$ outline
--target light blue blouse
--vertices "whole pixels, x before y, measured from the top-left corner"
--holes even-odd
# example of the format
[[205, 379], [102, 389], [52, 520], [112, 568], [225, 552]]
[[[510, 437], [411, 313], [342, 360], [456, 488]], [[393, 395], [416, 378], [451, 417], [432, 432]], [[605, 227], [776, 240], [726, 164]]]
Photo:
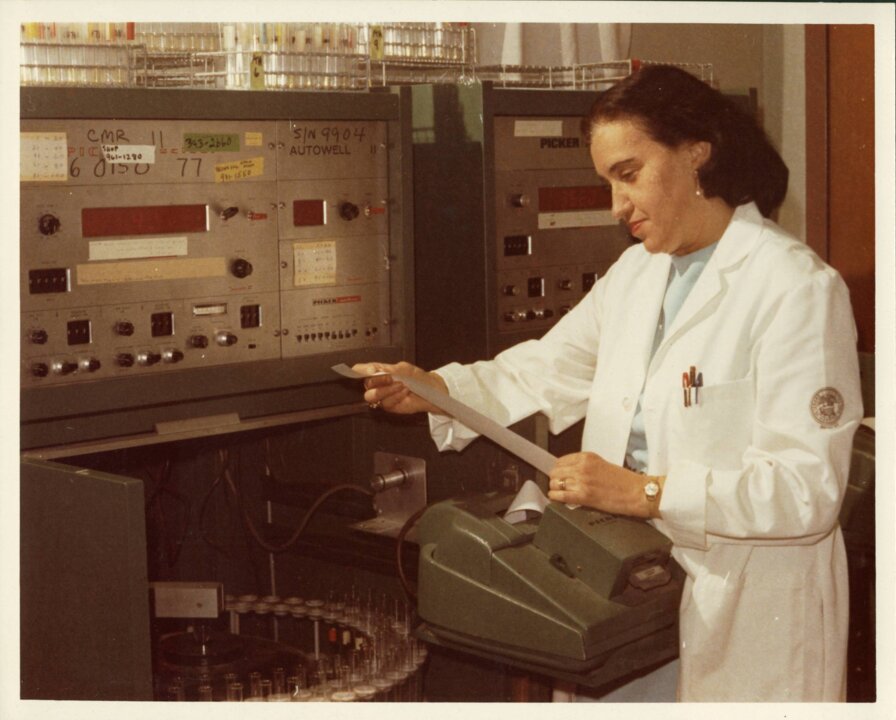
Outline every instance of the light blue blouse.
[[[662, 308], [659, 316], [651, 354], [651, 358], [664, 338], [668, 327], [672, 325], [675, 317], [687, 296], [696, 283], [718, 243], [714, 243], [692, 253], [682, 256], [671, 256], [672, 261]], [[626, 467], [643, 473], [647, 465], [648, 453], [641, 405], [643, 389], [633, 418], [631, 431], [626, 452]]]

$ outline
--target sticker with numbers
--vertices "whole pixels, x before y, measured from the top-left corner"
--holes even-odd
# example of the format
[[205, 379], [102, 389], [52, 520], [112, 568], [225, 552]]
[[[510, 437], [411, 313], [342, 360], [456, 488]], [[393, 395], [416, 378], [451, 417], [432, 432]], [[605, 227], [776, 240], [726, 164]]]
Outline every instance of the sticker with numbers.
[[67, 157], [68, 147], [66, 132], [21, 132], [20, 137], [20, 181], [66, 181], [68, 177]]
[[308, 243], [297, 243], [293, 245], [294, 257], [294, 283], [296, 287], [302, 286], [326, 284], [336, 284], [336, 274], [337, 254], [335, 241], [319, 241]]

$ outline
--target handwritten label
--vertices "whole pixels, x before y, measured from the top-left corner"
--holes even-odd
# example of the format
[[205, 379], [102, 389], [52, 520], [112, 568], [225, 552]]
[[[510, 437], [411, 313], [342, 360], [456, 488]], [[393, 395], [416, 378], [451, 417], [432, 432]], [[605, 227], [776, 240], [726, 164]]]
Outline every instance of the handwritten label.
[[184, 133], [183, 138], [183, 150], [186, 152], [238, 152], [240, 149], [240, 141], [239, 134], [218, 134], [196, 133]]
[[384, 35], [382, 25], [370, 25], [370, 42], [369, 44], [370, 58], [374, 60], [382, 60], [384, 56]]
[[296, 287], [302, 286], [324, 284], [336, 284], [336, 269], [337, 257], [335, 241], [319, 241], [310, 243], [297, 243], [293, 245], [294, 257], [294, 283]]
[[363, 152], [369, 142], [367, 138], [367, 127], [362, 124], [332, 124], [310, 123], [305, 125], [295, 124], [290, 128], [294, 142], [290, 145], [289, 156], [308, 156], [351, 155], [355, 152]]
[[131, 258], [144, 258], [186, 256], [188, 252], [188, 239], [185, 235], [180, 237], [144, 238], [129, 240], [122, 239], [116, 240], [95, 241], [89, 242], [89, 260], [93, 261], [126, 259]]
[[215, 182], [232, 182], [264, 175], [264, 158], [262, 157], [244, 159], [234, 162], [215, 164]]
[[250, 78], [250, 90], [265, 90], [265, 79], [263, 61], [263, 55], [259, 53], [252, 55], [249, 74]]
[[64, 181], [68, 180], [67, 157], [68, 142], [65, 132], [21, 132], [20, 137], [20, 181]]
[[263, 133], [259, 132], [250, 132], [248, 130], [245, 134], [245, 146], [250, 147], [262, 146], [263, 142]]
[[102, 144], [101, 147], [104, 158], [108, 163], [129, 164], [136, 164], [138, 163], [155, 164], [155, 145], [134, 145]]

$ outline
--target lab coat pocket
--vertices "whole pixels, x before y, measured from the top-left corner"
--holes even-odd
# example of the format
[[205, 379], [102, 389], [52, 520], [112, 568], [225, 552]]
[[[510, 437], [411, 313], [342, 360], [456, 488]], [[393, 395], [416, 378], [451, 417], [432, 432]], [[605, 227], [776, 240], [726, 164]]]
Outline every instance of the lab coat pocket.
[[743, 453], [750, 444], [752, 437], [754, 394], [752, 377], [701, 387], [689, 406], [685, 406], [681, 398], [677, 403], [678, 413], [679, 449], [683, 459], [719, 469], [735, 469], [741, 467]]
[[[802, 588], [750, 582], [750, 578], [742, 578], [740, 582], [721, 590], [709, 584], [701, 589], [704, 597], [695, 599], [694, 607], [683, 608], [682, 627], [688, 634], [687, 652], [691, 683], [685, 690], [683, 699], [750, 702], [789, 701], [805, 699], [806, 623], [806, 592]], [[807, 656], [818, 661], [817, 652]]]

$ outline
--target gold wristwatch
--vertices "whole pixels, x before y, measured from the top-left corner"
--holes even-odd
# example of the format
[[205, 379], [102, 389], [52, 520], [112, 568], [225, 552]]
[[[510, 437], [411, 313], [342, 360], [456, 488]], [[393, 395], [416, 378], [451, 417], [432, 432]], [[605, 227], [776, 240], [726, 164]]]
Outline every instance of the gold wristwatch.
[[646, 499], [650, 502], [655, 502], [659, 497], [661, 490], [659, 483], [654, 480], [651, 480], [644, 485], [644, 491]]

